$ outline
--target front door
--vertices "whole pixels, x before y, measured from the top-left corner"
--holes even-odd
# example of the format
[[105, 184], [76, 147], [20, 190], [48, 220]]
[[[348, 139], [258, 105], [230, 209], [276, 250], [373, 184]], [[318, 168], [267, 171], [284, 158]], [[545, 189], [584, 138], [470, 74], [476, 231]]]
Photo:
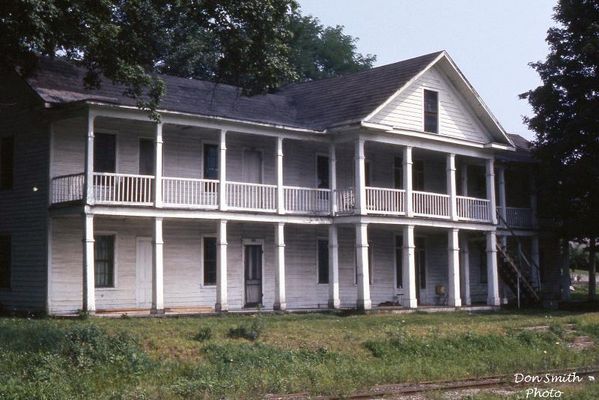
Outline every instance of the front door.
[[136, 299], [137, 307], [142, 308], [148, 308], [151, 306], [152, 296], [152, 271], [153, 265], [152, 238], [137, 238], [136, 265]]
[[259, 245], [245, 245], [244, 250], [245, 287], [245, 307], [254, 307], [262, 304], [262, 245], [258, 244]]
[[250, 149], [244, 151], [243, 156], [243, 164], [242, 168], [243, 182], [250, 183], [262, 183], [262, 152], [255, 150], [248, 150]]

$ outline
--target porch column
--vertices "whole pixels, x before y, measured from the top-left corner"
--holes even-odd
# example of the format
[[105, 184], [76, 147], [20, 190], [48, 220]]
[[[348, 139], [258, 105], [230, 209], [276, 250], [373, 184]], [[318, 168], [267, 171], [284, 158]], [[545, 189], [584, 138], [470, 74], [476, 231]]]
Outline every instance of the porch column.
[[506, 199], [505, 176], [505, 167], [501, 166], [497, 167], [498, 181], [498, 203], [500, 214], [505, 221], [507, 221], [506, 206]]
[[155, 178], [154, 183], [155, 205], [158, 209], [163, 206], [162, 186], [163, 164], [163, 123], [157, 123], [156, 126], [155, 153], [155, 172], [154, 170]]
[[91, 214], [84, 214], [84, 222], [83, 253], [83, 292], [82, 307], [83, 311], [90, 313], [94, 313], [96, 308], [95, 305], [95, 257], [94, 222], [94, 216]]
[[286, 310], [285, 276], [285, 242], [284, 231], [285, 223], [277, 223], [275, 226], [276, 257], [275, 266], [275, 296], [274, 309], [283, 311]]
[[405, 193], [405, 212], [406, 216], [411, 217], [413, 216], [413, 207], [412, 184], [413, 177], [412, 170], [412, 147], [406, 145], [403, 150], [403, 181]]
[[448, 293], [448, 305], [456, 307], [461, 307], [460, 288], [460, 266], [459, 259], [460, 261], [459, 246], [459, 229], [451, 228], [448, 233], [448, 284], [449, 288]]
[[95, 115], [90, 111], [88, 111], [87, 126], [87, 139], [85, 143], [85, 171], [84, 179], [85, 187], [83, 195], [84, 195], [84, 204], [94, 205], [93, 186], [94, 158], [94, 129]]
[[362, 138], [358, 138], [355, 142], [355, 189], [356, 193], [355, 198], [355, 207], [358, 214], [362, 215], [366, 214], [366, 194], [365, 159], [365, 155], [364, 146], [365, 140]]
[[486, 159], [486, 184], [487, 198], [491, 204], [489, 204], [490, 210], [491, 222], [496, 225], [497, 223], [495, 189], [494, 163], [494, 159]]
[[495, 231], [486, 232], [487, 271], [488, 291], [487, 305], [498, 306], [500, 305], [499, 290], [499, 286], [498, 269], [496, 245], [497, 241]]
[[463, 237], [461, 241], [460, 247], [462, 256], [460, 266], [461, 264], [461, 271], [460, 275], [462, 283], [462, 297], [464, 305], [471, 305], [470, 282], [470, 276], [469, 253], [469, 242], [467, 237]]
[[215, 310], [219, 312], [228, 311], [227, 277], [227, 220], [219, 220], [217, 227], [217, 286]]
[[330, 143], [329, 148], [329, 170], [330, 192], [330, 209], [331, 215], [335, 215], [337, 211], [337, 198], [336, 194], [337, 186], [336, 161], [336, 151], [334, 143]]
[[337, 225], [331, 224], [329, 227], [329, 299], [328, 304], [330, 308], [336, 309], [340, 307], [339, 286], [339, 269], [338, 246], [338, 230]]
[[532, 277], [535, 283], [540, 287], [541, 280], [540, 273], [540, 260], [539, 239], [539, 235], [534, 235], [530, 237], [531, 243], [531, 260], [533, 264], [533, 270], [532, 268], [533, 275]]
[[163, 270], [164, 269], [163, 262], [163, 219], [157, 216], [154, 220], [153, 251], [154, 251], [152, 277], [152, 301], [151, 314], [164, 314], [164, 294], [163, 290], [164, 285]]
[[[447, 154], [446, 161], [447, 183], [447, 189], [449, 197], [449, 208], [450, 218], [455, 221], [458, 220], [457, 199], [456, 169], [455, 162], [455, 154], [449, 153], [451, 154]], [[456, 246], [457, 248], [457, 241]]]
[[531, 171], [530, 176], [530, 203], [532, 219], [532, 227], [537, 229], [538, 225], [537, 204], [537, 193], [536, 182], [534, 174]]
[[417, 308], [418, 300], [416, 296], [416, 278], [415, 255], [414, 226], [412, 225], [407, 225], [403, 227], [403, 238], [402, 261], [405, 291], [404, 292], [404, 303], [403, 305], [409, 308]]
[[227, 131], [223, 129], [220, 131], [219, 150], [219, 170], [218, 168], [219, 176], [219, 210], [223, 211], [227, 210], [227, 201], [226, 172], [226, 156], [227, 152], [226, 143], [226, 135]]
[[364, 223], [358, 223], [356, 226], [356, 257], [357, 279], [358, 292], [357, 307], [358, 309], [365, 310], [371, 309], [370, 288], [368, 246], [368, 224]]
[[284, 214], [285, 212], [284, 196], [283, 181], [283, 156], [284, 158], [283, 149], [283, 137], [277, 137], [276, 152], [276, 156], [277, 162], [276, 167], [277, 189], [277, 210], [278, 214]]

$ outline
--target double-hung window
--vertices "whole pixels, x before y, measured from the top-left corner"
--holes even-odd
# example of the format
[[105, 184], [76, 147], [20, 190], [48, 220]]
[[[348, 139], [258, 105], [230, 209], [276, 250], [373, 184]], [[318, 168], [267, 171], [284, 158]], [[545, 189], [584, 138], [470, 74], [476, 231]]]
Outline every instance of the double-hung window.
[[438, 92], [424, 89], [424, 131], [432, 133], [438, 133], [438, 121], [439, 117], [438, 108]]
[[107, 288], [114, 287], [115, 254], [114, 248], [115, 246], [115, 235], [97, 235], [95, 238], [95, 284], [96, 288]]

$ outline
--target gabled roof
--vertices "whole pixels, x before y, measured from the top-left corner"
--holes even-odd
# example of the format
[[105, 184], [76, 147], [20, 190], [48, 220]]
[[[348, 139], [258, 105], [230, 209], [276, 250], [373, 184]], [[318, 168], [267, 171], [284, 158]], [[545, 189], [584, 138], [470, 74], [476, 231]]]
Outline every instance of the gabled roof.
[[[204, 81], [161, 75], [166, 85], [166, 94], [161, 101], [160, 110], [193, 114], [203, 116], [220, 117], [243, 121], [322, 131], [336, 126], [363, 121], [421, 74], [433, 65], [450, 70], [448, 74], [461, 91], [465, 91], [477, 115], [500, 141], [510, 143], [505, 133], [445, 51], [440, 51], [360, 72], [332, 78], [288, 85], [271, 94], [251, 96], [244, 96], [240, 88], [234, 86]], [[86, 89], [82, 83], [86, 72], [84, 68], [75, 66], [61, 59], [41, 58], [35, 74], [27, 79], [28, 84], [46, 103], [55, 104], [89, 101], [120, 105], [135, 106], [134, 100], [124, 95], [125, 86], [114, 84], [106, 78], [102, 78], [101, 87], [96, 89]]]

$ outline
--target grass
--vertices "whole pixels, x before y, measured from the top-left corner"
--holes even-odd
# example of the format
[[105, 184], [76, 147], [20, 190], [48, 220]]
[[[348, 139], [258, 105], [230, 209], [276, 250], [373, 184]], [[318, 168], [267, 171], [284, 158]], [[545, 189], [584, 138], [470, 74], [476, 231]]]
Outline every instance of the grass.
[[[567, 344], [575, 338], [563, 329], [564, 324], [576, 323], [580, 333], [599, 341], [599, 313], [568, 314], [559, 312], [500, 312], [480, 315], [456, 313], [393, 315], [342, 315], [329, 314], [241, 316], [236, 315], [196, 318], [125, 318], [121, 319], [93, 318], [82, 320], [0, 318], [0, 399], [165, 399], [260, 398], [269, 393], [301, 393], [342, 395], [378, 384], [475, 377], [485, 375], [599, 364], [599, 352], [593, 349], [580, 352], [572, 350]], [[545, 324], [551, 328], [542, 333], [521, 328]]]

